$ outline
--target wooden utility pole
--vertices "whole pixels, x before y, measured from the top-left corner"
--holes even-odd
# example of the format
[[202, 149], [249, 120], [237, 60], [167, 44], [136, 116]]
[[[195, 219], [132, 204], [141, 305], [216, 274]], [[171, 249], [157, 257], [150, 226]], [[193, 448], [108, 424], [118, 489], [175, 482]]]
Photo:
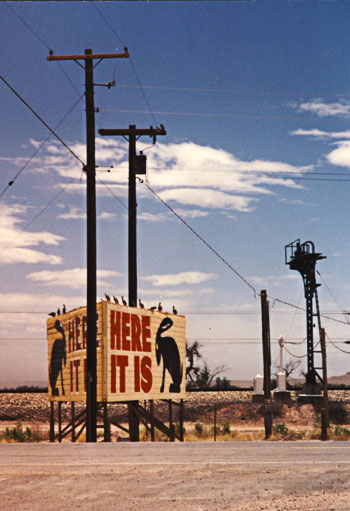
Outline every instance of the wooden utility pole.
[[[99, 129], [98, 133], [102, 136], [121, 136], [125, 138], [129, 141], [129, 187], [128, 220], [128, 290], [129, 306], [133, 307], [137, 307], [137, 211], [136, 188], [136, 175], [146, 173], [146, 157], [143, 155], [136, 156], [136, 142], [142, 135], [150, 136], [155, 144], [157, 135], [166, 136], [166, 131], [162, 123], [160, 127], [144, 129], [136, 128], [136, 125], [129, 125], [129, 129]], [[133, 401], [128, 404], [129, 434], [130, 440], [135, 442], [139, 441], [139, 418], [136, 412], [138, 405], [138, 401]]]
[[321, 436], [322, 440], [328, 440], [328, 432], [327, 430], [329, 426], [329, 418], [328, 395], [328, 387], [327, 366], [326, 343], [326, 338], [325, 329], [321, 327], [320, 334], [320, 339], [322, 355], [322, 361], [323, 383], [323, 398], [322, 421], [322, 432]]
[[[96, 174], [95, 155], [95, 118], [93, 70], [104, 58], [128, 58], [129, 54], [126, 47], [123, 53], [116, 53], [94, 54], [91, 49], [86, 49], [83, 55], [49, 55], [46, 60], [53, 61], [74, 60], [85, 72], [86, 125], [87, 162], [84, 168], [87, 178], [87, 377], [87, 386], [86, 408], [87, 412], [86, 437], [86, 442], [96, 442], [97, 438], [96, 430], [97, 422], [97, 393], [96, 324], [97, 316], [96, 301], [97, 297], [96, 286], [96, 197], [95, 178]], [[84, 67], [79, 63], [80, 59], [84, 61]], [[93, 60], [98, 60], [97, 64], [93, 65]]]
[[265, 439], [267, 439], [271, 436], [273, 419], [271, 401], [271, 359], [270, 336], [269, 309], [269, 304], [267, 300], [267, 295], [266, 290], [262, 290], [260, 295], [261, 297], [262, 325], [263, 360], [264, 368], [264, 399], [265, 417], [264, 421], [265, 427]]
[[155, 128], [151, 127], [147, 129], [140, 129], [133, 125], [129, 125], [129, 129], [99, 129], [98, 132], [101, 136], [121, 136], [125, 138], [129, 141], [129, 200], [128, 209], [129, 213], [128, 218], [128, 272], [129, 294], [129, 306], [137, 307], [137, 217], [136, 213], [137, 209], [136, 194], [136, 178], [137, 174], [145, 174], [145, 166], [140, 169], [138, 162], [139, 156], [136, 155], [136, 142], [140, 137], [145, 135], [153, 138], [153, 143], [156, 143], [156, 137], [166, 135], [166, 131], [163, 125]]

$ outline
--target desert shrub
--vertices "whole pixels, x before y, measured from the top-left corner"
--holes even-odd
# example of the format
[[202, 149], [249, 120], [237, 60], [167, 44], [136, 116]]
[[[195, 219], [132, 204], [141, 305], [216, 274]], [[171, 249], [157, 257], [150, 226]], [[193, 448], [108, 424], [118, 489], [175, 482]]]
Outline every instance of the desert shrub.
[[37, 442], [41, 440], [40, 434], [33, 432], [28, 426], [24, 431], [20, 422], [18, 422], [14, 428], [6, 428], [4, 432], [0, 436], [0, 441], [5, 442], [16, 442], [20, 443], [25, 442]]
[[23, 385], [25, 386], [21, 386], [14, 388], [9, 388], [5, 387], [0, 389], [0, 393], [47, 393], [48, 391], [48, 387], [33, 386], [29, 386]]
[[230, 381], [225, 377], [222, 378], [218, 377], [217, 377], [215, 381], [215, 389], [218, 390], [228, 390], [231, 388], [230, 383]]
[[289, 430], [287, 426], [283, 423], [277, 423], [273, 425], [273, 431], [276, 435], [285, 437], [288, 436], [289, 432]]
[[195, 424], [195, 431], [197, 435], [201, 436], [203, 433], [203, 424], [201, 422], [197, 421]]
[[224, 435], [230, 434], [230, 422], [231, 421], [227, 420], [223, 422], [220, 429], [220, 432]]
[[[180, 433], [180, 425], [181, 424], [177, 423], [175, 425], [175, 431], [176, 435], [178, 435], [179, 437]], [[186, 430], [186, 429], [183, 425], [183, 433], [185, 436]]]
[[349, 423], [348, 413], [347, 412], [346, 408], [343, 403], [339, 402], [330, 402], [329, 405], [329, 421], [335, 424], [345, 424]]
[[350, 430], [344, 427], [337, 425], [334, 430], [334, 432], [333, 432], [335, 436], [348, 437], [350, 436]]

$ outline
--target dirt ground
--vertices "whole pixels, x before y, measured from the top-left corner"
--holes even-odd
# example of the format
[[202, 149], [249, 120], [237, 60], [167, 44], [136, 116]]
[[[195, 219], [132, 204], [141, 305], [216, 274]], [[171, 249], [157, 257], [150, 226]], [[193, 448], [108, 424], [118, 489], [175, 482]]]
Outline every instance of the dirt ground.
[[73, 509], [116, 511], [164, 511], [277, 511], [350, 511], [350, 486], [349, 482], [350, 450], [348, 442], [267, 442], [124, 443], [86, 444], [0, 444], [0, 495], [2, 511], [12, 511], [18, 509], [25, 511], [54, 511]]

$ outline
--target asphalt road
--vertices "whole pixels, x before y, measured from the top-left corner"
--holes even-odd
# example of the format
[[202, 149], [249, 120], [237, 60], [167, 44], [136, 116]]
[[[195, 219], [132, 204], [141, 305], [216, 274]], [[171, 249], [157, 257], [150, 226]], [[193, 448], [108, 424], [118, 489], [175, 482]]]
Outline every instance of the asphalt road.
[[350, 510], [350, 443], [346, 442], [228, 442], [160, 443], [58, 444], [0, 444], [0, 494], [2, 511], [26, 510], [30, 511], [90, 509], [107, 511], [126, 510], [158, 511], [162, 510], [209, 511], [231, 510], [244, 511]]

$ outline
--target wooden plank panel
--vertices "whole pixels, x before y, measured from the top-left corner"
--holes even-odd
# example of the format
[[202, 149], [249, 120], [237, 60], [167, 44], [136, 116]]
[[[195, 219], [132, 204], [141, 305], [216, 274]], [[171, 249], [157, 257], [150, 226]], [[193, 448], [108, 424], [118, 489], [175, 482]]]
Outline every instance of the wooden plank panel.
[[[86, 344], [86, 307], [82, 307], [47, 320], [48, 350], [48, 379], [49, 399], [59, 401], [86, 401], [85, 386]], [[102, 359], [103, 355], [102, 338], [102, 304], [98, 302], [97, 307], [98, 320], [97, 321], [97, 392], [98, 398], [102, 399], [102, 393], [100, 389], [103, 379], [103, 366]]]
[[[186, 363], [186, 336], [185, 331], [186, 321], [184, 316], [155, 312], [149, 310], [119, 306], [114, 304], [108, 304], [107, 337], [109, 341], [106, 347], [108, 351], [107, 363], [108, 389], [107, 395], [108, 401], [146, 399], [173, 399], [185, 397]], [[157, 360], [157, 352], [159, 359], [159, 366]]]
[[[97, 352], [97, 400], [112, 401], [154, 399], [177, 399], [185, 397], [186, 369], [186, 317], [136, 308], [127, 307], [102, 301], [97, 304], [98, 319], [97, 324], [98, 347]], [[86, 306], [47, 320], [49, 384], [49, 399], [60, 401], [86, 401], [84, 365], [86, 358]]]

